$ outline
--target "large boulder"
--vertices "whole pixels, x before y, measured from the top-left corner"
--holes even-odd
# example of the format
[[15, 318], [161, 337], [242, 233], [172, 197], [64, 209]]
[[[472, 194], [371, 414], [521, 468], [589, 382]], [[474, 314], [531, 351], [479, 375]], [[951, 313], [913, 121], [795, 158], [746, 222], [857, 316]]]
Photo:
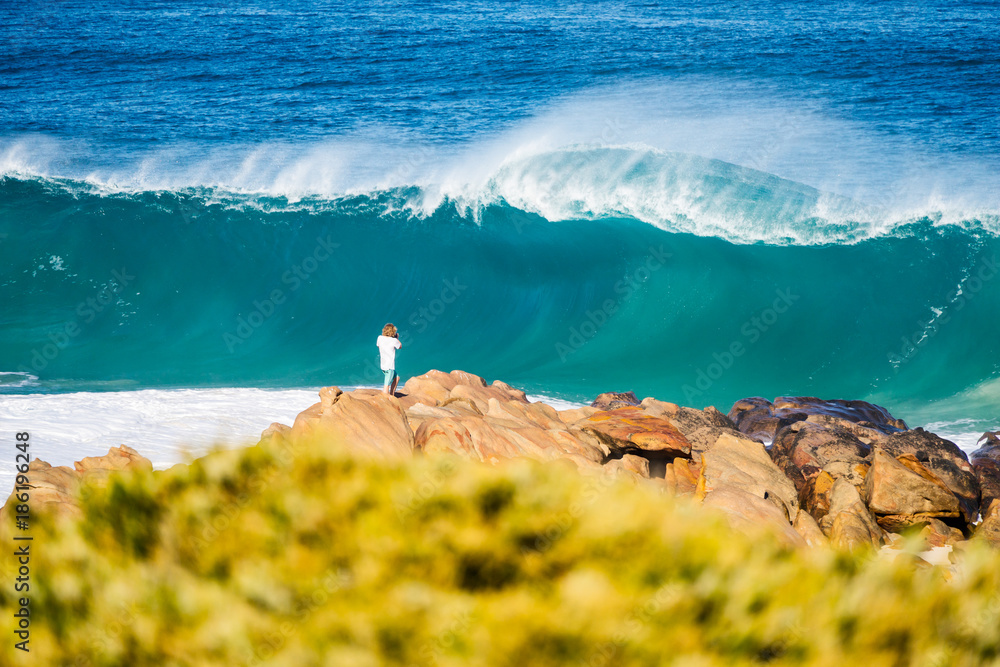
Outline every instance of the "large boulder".
[[987, 508], [994, 499], [1000, 498], [1000, 431], [985, 433], [979, 440], [981, 447], [972, 453], [969, 458], [978, 480], [981, 492], [981, 506]]
[[885, 435], [879, 438], [878, 447], [891, 457], [898, 459], [904, 455], [910, 455], [924, 468], [941, 481], [958, 500], [962, 518], [966, 524], [972, 524], [978, 516], [980, 492], [976, 475], [965, 453], [955, 444], [921, 428]]
[[697, 498], [707, 499], [713, 493], [723, 489], [737, 489], [756, 498], [765, 500], [775, 505], [781, 510], [788, 521], [795, 517], [798, 507], [797, 492], [794, 485], [773, 462], [760, 442], [723, 434], [713, 447], [702, 455], [702, 465], [696, 493]]
[[[876, 446], [870, 470], [867, 475], [864, 490], [864, 498], [870, 510], [880, 517], [889, 517], [879, 523], [893, 528], [918, 523], [924, 523], [927, 518], [936, 517], [958, 518], [960, 514], [959, 500], [939, 478], [926, 468], [914, 457], [908, 454], [893, 458], [881, 448]], [[915, 515], [920, 518], [907, 520]]]
[[649, 462], [647, 459], [630, 454], [625, 454], [619, 459], [615, 459], [608, 461], [605, 465], [605, 469], [613, 473], [628, 474], [647, 479], [650, 477]]
[[597, 412], [585, 420], [577, 424], [582, 430], [593, 435], [615, 452], [637, 454], [647, 458], [670, 459], [677, 457], [689, 457], [691, 453], [691, 445], [680, 431], [668, 420], [648, 415], [640, 407], [624, 407], [611, 410]]

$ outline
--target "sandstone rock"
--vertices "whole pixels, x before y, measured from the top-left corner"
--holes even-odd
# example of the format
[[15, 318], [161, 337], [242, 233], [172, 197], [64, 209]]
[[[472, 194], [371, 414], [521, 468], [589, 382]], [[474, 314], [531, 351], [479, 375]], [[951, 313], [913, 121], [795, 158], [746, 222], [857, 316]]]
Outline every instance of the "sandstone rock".
[[323, 412], [323, 408], [322, 403], [316, 403], [298, 414], [292, 425], [292, 436], [297, 437], [310, 431], [313, 424], [319, 420]]
[[[54, 467], [40, 458], [31, 461], [28, 467], [31, 513], [80, 516], [78, 495], [81, 484], [106, 479], [109, 474], [120, 471], [144, 471], [153, 469], [151, 462], [133, 449], [124, 445], [110, 448], [107, 455], [84, 458], [74, 463], [74, 469], [64, 466]], [[15, 488], [0, 512], [0, 531], [9, 529], [11, 517], [17, 503]]]
[[525, 392], [499, 380], [494, 380], [491, 386], [502, 391], [511, 396], [513, 400], [524, 402], [528, 402], [528, 400]]
[[[486, 387], [487, 385], [486, 381], [481, 377], [465, 371], [457, 370], [452, 370], [449, 375], [456, 380], [456, 386], [461, 385], [476, 387]], [[500, 383], [508, 387], [510, 386], [504, 383]]]
[[599, 411], [595, 408], [588, 406], [578, 408], [574, 408], [558, 411], [559, 419], [565, 424], [570, 425], [588, 418]]
[[1000, 431], [986, 433], [978, 440], [983, 445], [970, 455], [970, 462], [976, 474], [981, 491], [981, 507], [988, 507], [993, 500], [1000, 497]]
[[649, 461], [644, 458], [630, 454], [625, 454], [619, 459], [614, 459], [608, 462], [605, 466], [609, 471], [622, 471], [633, 474], [646, 479], [650, 478], [649, 469]]
[[702, 455], [702, 467], [696, 494], [700, 498], [706, 498], [716, 491], [727, 488], [738, 489], [753, 497], [767, 500], [778, 505], [788, 521], [795, 516], [798, 508], [797, 492], [793, 484], [772, 461], [760, 442], [724, 435], [719, 438], [714, 447]]
[[734, 529], [747, 532], [763, 529], [769, 529], [788, 545], [799, 547], [806, 546], [806, 541], [791, 525], [783, 509], [769, 500], [754, 494], [739, 486], [721, 486], [704, 495], [703, 504], [708, 507], [713, 507], [723, 511]]
[[454, 377], [449, 374], [436, 370], [432, 370], [422, 375], [409, 378], [398, 391], [403, 395], [402, 399], [405, 409], [416, 403], [422, 403], [426, 405], [435, 406], [445, 402], [450, 396], [449, 392], [457, 383]]
[[919, 514], [942, 517], [959, 517], [959, 501], [943, 482], [924, 468], [912, 456], [906, 459], [908, 465], [890, 456], [880, 448], [876, 447], [871, 468], [868, 472], [864, 489], [864, 498], [872, 512], [878, 515], [910, 515]]
[[342, 446], [355, 453], [385, 459], [396, 459], [410, 456], [413, 448], [413, 434], [399, 401], [378, 390], [357, 390], [339, 396], [335, 403], [324, 409], [322, 403], [315, 405], [297, 417], [292, 428], [292, 437], [298, 440], [316, 438], [312, 444], [327, 442], [334, 446]]
[[614, 451], [629, 453], [643, 452], [645, 456], [667, 459], [682, 456], [690, 456], [691, 449], [690, 444], [682, 434], [667, 420], [647, 415], [639, 407], [625, 407], [596, 413], [580, 424], [581, 429], [594, 435]]
[[611, 410], [623, 407], [637, 406], [641, 403], [632, 390], [627, 392], [608, 392], [598, 395], [590, 406], [603, 411]]
[[290, 435], [292, 430], [289, 426], [279, 423], [273, 421], [261, 434], [260, 439], [261, 441], [276, 437], [286, 437]]
[[515, 400], [501, 401], [495, 398], [490, 398], [485, 416], [501, 419], [508, 419], [522, 423], [526, 426], [536, 426], [546, 429], [562, 429], [566, 426], [555, 409], [548, 405], [540, 402], [532, 403]]
[[[54, 467], [40, 459], [34, 459], [29, 463], [27, 475], [29, 479], [30, 506], [32, 513], [53, 513], [57, 515], [81, 515], [78, 505], [78, 493], [83, 476], [77, 471], [65, 466]], [[15, 488], [0, 511], [0, 531], [11, 528], [17, 502]]]
[[797, 513], [793, 522], [793, 527], [803, 539], [807, 546], [814, 547], [827, 545], [829, 541], [820, 528], [818, 524], [811, 514], [800, 508]]
[[679, 495], [695, 495], [698, 485], [698, 481], [701, 475], [701, 466], [700, 461], [695, 461], [691, 459], [675, 458], [673, 462], [669, 465], [674, 482], [674, 486], [675, 492]]
[[319, 394], [321, 406], [325, 409], [333, 405], [339, 397], [339, 396], [343, 394], [342, 390], [336, 386], [332, 386], [328, 387], [320, 388]]
[[567, 459], [581, 467], [599, 466], [605, 457], [596, 440], [580, 432], [571, 432], [567, 430], [548, 430], [536, 427], [516, 428], [505, 427], [489, 420], [473, 417], [431, 419], [424, 421], [417, 430], [414, 440], [416, 448], [426, 453], [449, 452], [486, 462], [495, 463], [508, 458], [525, 457], [543, 461]]
[[462, 416], [475, 416], [482, 417], [483, 413], [479, 408], [475, 402], [468, 398], [455, 397], [457, 398], [450, 398], [443, 402], [439, 407], [444, 408], [455, 414]]
[[937, 478], [957, 497], [964, 521], [968, 524], [973, 523], [979, 512], [979, 487], [975, 473], [964, 452], [954, 444], [920, 428], [882, 436], [877, 443], [889, 456], [897, 458], [905, 454], [911, 454], [921, 466], [925, 468]]
[[834, 546], [851, 550], [862, 548], [878, 547], [882, 542], [882, 532], [871, 513], [862, 501], [857, 489], [848, 481], [842, 478], [834, 481], [833, 487], [830, 493], [830, 509], [819, 522], [819, 526]]
[[489, 409], [490, 400], [496, 400], [503, 403], [515, 401], [526, 402], [526, 399], [520, 398], [499, 387], [491, 386], [491, 387], [475, 385], [462, 384], [458, 384], [450, 391], [450, 399], [462, 398], [474, 403], [484, 415]]
[[77, 472], [85, 472], [96, 469], [109, 470], [152, 470], [152, 463], [129, 446], [122, 445], [116, 448], [112, 447], [106, 455], [95, 457], [86, 457], [74, 463], [74, 467]]
[[730, 419], [711, 406], [701, 410], [684, 407], [650, 398], [645, 398], [640, 405], [648, 415], [668, 419], [685, 437], [690, 442], [692, 449], [692, 458], [697, 458], [713, 446], [721, 435], [725, 434], [749, 440], [750, 438], [739, 431]]

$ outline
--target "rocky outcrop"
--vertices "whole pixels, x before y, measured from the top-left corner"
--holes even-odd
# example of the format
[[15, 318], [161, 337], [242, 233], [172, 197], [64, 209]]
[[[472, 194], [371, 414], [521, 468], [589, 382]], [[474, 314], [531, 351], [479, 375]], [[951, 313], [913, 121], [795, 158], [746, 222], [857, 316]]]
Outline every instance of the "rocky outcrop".
[[[319, 401], [299, 414], [292, 425], [270, 424], [260, 439], [331, 448], [390, 462], [418, 455], [456, 455], [491, 464], [519, 457], [555, 464], [565, 463], [692, 498], [718, 510], [740, 531], [764, 525], [790, 545], [832, 544], [844, 549], [871, 549], [885, 542], [903, 543], [898, 533], [917, 534], [929, 546], [957, 545], [973, 532], [977, 540], [1000, 546], [1000, 436], [988, 432], [970, 461], [955, 444], [918, 428], [911, 430], [881, 407], [861, 401], [824, 401], [814, 398], [743, 399], [726, 416], [713, 407], [699, 410], [629, 393], [601, 394], [592, 406], [557, 410], [543, 403], [529, 401], [522, 390], [463, 371], [432, 371], [409, 379], [394, 397], [372, 388], [345, 392], [334, 386], [320, 389]], [[81, 482], [100, 481], [116, 470], [150, 470], [151, 463], [129, 447], [118, 447], [105, 456], [83, 458], [70, 469], [35, 460], [30, 467], [32, 511], [79, 512], [76, 498]], [[976, 525], [982, 497], [983, 519]]]
[[[129, 446], [111, 447], [107, 455], [96, 457], [87, 457], [75, 462], [73, 468], [62, 466], [54, 467], [39, 458], [30, 462], [26, 475], [31, 512], [59, 515], [80, 515], [78, 491], [83, 483], [103, 483], [109, 475], [118, 471], [152, 471], [152, 463]], [[15, 490], [0, 511], [0, 526], [9, 529], [16, 504]]]

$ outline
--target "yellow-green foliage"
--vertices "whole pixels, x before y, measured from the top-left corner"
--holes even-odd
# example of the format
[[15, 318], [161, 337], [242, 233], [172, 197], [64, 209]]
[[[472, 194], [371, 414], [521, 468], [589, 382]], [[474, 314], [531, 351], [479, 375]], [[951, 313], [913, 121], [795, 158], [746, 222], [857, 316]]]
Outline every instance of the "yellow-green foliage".
[[[121, 475], [83, 492], [84, 519], [41, 522], [34, 530], [31, 655], [15, 652], [11, 633], [5, 633], [0, 663], [92, 665], [245, 664], [320, 665], [728, 665], [732, 664], [901, 665], [996, 664], [1000, 638], [1000, 558], [976, 547], [967, 552], [960, 575], [831, 550], [792, 551], [766, 535], [736, 534], [707, 509], [663, 496], [654, 488], [583, 475], [564, 465], [515, 462], [495, 467], [441, 457], [390, 465], [351, 459], [318, 444], [290, 450], [268, 445], [217, 454], [167, 472]], [[15, 601], [9, 564], [0, 593], [3, 616], [9, 620]]]

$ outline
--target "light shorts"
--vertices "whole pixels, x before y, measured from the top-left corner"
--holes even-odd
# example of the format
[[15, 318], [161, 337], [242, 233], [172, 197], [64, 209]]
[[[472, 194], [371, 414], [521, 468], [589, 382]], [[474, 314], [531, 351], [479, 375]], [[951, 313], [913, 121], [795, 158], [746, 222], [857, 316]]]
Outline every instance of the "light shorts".
[[389, 387], [394, 379], [397, 377], [395, 369], [390, 369], [388, 370], [383, 370], [385, 378], [384, 385], [385, 387]]

